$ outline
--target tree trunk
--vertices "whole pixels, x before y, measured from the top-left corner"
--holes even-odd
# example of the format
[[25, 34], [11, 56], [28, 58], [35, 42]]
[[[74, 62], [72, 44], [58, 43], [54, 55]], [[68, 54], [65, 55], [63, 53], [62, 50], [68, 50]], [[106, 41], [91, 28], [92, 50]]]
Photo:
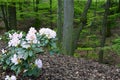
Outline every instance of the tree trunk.
[[35, 0], [33, 0], [33, 11], [35, 11]]
[[39, 1], [40, 0], [36, 0], [36, 5], [35, 12], [38, 12], [39, 8], [38, 9]]
[[119, 0], [118, 11], [119, 13], [120, 11], [120, 0]]
[[9, 19], [8, 17], [9, 21], [9, 25], [10, 29], [15, 29], [16, 30], [17, 29], [16, 24], [17, 26], [16, 13], [16, 3], [15, 2], [11, 2], [8, 6], [8, 15]]
[[106, 37], [110, 37], [112, 33], [111, 32], [111, 21], [109, 19], [107, 22], [107, 28], [106, 33]]
[[86, 25], [87, 21], [87, 14], [92, 2], [92, 0], [88, 0], [83, 12], [81, 16], [81, 23], [84, 25]]
[[40, 20], [38, 16], [39, 16], [39, 12], [38, 14], [39, 8], [39, 1], [41, 0], [36, 0], [35, 3], [35, 12], [36, 14], [34, 26], [37, 28], [40, 28], [38, 27], [40, 24]]
[[[111, 28], [110, 24], [111, 26], [111, 22], [108, 18], [107, 22], [107, 26], [106, 33], [106, 37], [110, 37], [112, 33], [111, 32]], [[110, 15], [110, 9], [108, 8], [112, 7], [111, 4], [112, 4], [111, 0], [108, 0], [107, 5], [108, 9], [107, 12], [107, 16], [112, 15], [111, 13]]]
[[10, 28], [8, 24], [7, 14], [5, 10], [6, 10], [5, 6], [6, 8], [6, 4], [3, 5], [1, 5], [1, 7], [3, 19], [5, 26], [5, 27], [7, 31], [11, 29]]
[[89, 33], [95, 33], [93, 32], [97, 30], [95, 29], [99, 28], [97, 26], [99, 25], [96, 25], [97, 21], [96, 19], [97, 13], [97, 11], [98, 7], [97, 9], [98, 0], [95, 1], [94, 11], [93, 14], [94, 12], [93, 16], [93, 20], [91, 21], [90, 30], [93, 31]]
[[62, 5], [63, 1], [62, 0], [58, 0], [58, 10], [57, 14], [58, 12], [57, 19], [57, 31], [58, 43], [59, 47], [60, 45], [62, 40], [62, 36], [63, 26], [62, 16], [63, 4]]
[[103, 48], [105, 44], [106, 38], [106, 34], [107, 26], [107, 22], [109, 9], [109, 1], [111, 0], [107, 0], [106, 4], [105, 9], [103, 20], [102, 33], [101, 43], [100, 47], [101, 45], [101, 49], [99, 53], [99, 62], [102, 63], [103, 61], [103, 52], [104, 54]]
[[73, 25], [74, 11], [74, 0], [64, 0], [64, 19], [63, 32], [63, 54], [73, 55], [74, 54], [73, 51], [74, 53], [73, 48], [73, 42], [72, 44], [73, 40], [73, 36], [72, 38], [73, 34]]
[[52, 21], [52, 0], [50, 0], [50, 25], [53, 30]]
[[86, 25], [87, 21], [87, 14], [92, 2], [92, 0], [88, 0], [85, 7], [80, 19], [81, 20], [80, 25], [81, 26], [76, 29], [75, 28], [73, 33], [74, 33], [73, 47], [74, 51], [77, 47], [77, 43], [79, 39], [80, 33], [81, 33], [84, 26]]
[[[23, 11], [23, 6], [22, 8], [23, 3], [22, 5], [23, 2], [19, 2], [19, 11], [22, 13]], [[24, 14], [20, 14], [21, 19], [23, 16], [23, 15]]]

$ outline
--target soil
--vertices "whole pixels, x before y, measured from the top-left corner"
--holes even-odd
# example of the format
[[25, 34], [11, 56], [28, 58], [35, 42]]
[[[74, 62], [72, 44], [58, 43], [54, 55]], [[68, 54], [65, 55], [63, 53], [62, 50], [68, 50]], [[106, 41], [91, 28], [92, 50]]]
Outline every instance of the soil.
[[[20, 79], [22, 78], [19, 76], [17, 76], [18, 80], [116, 80], [120, 80], [120, 69], [114, 66], [108, 66], [104, 64], [100, 64], [97, 62], [95, 62], [91, 60], [86, 60], [82, 58], [75, 58], [71, 56], [61, 55], [57, 54], [59, 55], [55, 55], [43, 54], [45, 55], [40, 55], [40, 59], [44, 62], [43, 63], [42, 73], [40, 77], [32, 79], [34, 78], [31, 77], [27, 78], [28, 77], [25, 78]], [[9, 75], [10, 75], [12, 74], [8, 72], [8, 73], [1, 70], [0, 69], [0, 74], [1, 80], [4, 80], [6, 74]]]

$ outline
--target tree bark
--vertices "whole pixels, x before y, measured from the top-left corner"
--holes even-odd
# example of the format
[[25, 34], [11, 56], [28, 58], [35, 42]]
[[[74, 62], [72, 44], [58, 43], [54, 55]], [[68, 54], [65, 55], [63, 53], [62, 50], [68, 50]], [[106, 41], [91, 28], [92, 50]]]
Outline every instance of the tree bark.
[[[107, 22], [107, 26], [106, 33], [106, 37], [110, 37], [112, 33], [111, 32], [111, 28], [110, 24], [111, 26], [111, 22], [108, 18]], [[111, 4], [112, 4], [111, 0], [108, 0], [107, 5], [107, 16], [112, 15], [111, 13], [110, 15], [110, 9], [108, 8], [112, 7]]]
[[33, 0], [33, 11], [35, 11], [35, 0]]
[[120, 0], [119, 0], [118, 11], [119, 13], [120, 11]]
[[103, 20], [102, 33], [101, 44], [100, 45], [101, 49], [99, 53], [99, 62], [102, 63], [103, 61], [103, 55], [104, 53], [103, 48], [105, 45], [106, 37], [107, 23], [108, 16], [109, 10], [109, 1], [111, 0], [107, 0], [105, 7], [105, 10]]
[[73, 31], [73, 25], [74, 11], [74, 0], [64, 0], [64, 19], [63, 32], [63, 54], [73, 55], [74, 54], [73, 51], [74, 53], [73, 48], [73, 42], [72, 44], [73, 40], [73, 36], [72, 38], [73, 34], [72, 35]]
[[38, 12], [39, 8], [38, 9], [39, 1], [40, 0], [36, 0], [36, 5], [35, 12]]
[[[19, 11], [22, 13], [23, 11], [23, 2], [19, 2]], [[23, 16], [23, 15], [24, 14], [20, 14], [21, 19]]]
[[39, 8], [39, 4], [40, 0], [36, 0], [35, 3], [35, 12], [36, 14], [34, 26], [37, 28], [40, 28], [38, 27], [40, 24], [40, 20], [38, 16], [39, 16], [39, 12], [38, 14]]
[[52, 14], [52, 0], [50, 0], [50, 25], [53, 30], [52, 21], [52, 17], [53, 19]]
[[6, 10], [5, 6], [6, 8], [6, 4], [2, 5], [1, 4], [1, 8], [3, 19], [5, 26], [5, 27], [7, 31], [10, 30], [8, 23], [7, 14], [5, 10]]
[[8, 6], [8, 15], [9, 25], [10, 29], [15, 29], [16, 30], [17, 29], [16, 24], [17, 26], [16, 13], [16, 3], [15, 2], [11, 2]]
[[77, 43], [79, 39], [80, 33], [81, 33], [84, 26], [86, 25], [87, 21], [87, 14], [92, 2], [92, 0], [88, 0], [85, 7], [84, 6], [84, 10], [81, 16], [80, 21], [81, 19], [80, 25], [81, 26], [75, 29], [74, 30], [74, 34], [73, 47], [74, 51], [77, 47]]
[[62, 41], [62, 37], [63, 25], [62, 16], [63, 4], [62, 5], [63, 1], [62, 0], [58, 0], [58, 5], [57, 18], [57, 33], [58, 41], [58, 45], [60, 45]]
[[84, 25], [86, 25], [87, 21], [87, 14], [89, 9], [92, 2], [92, 0], [88, 0], [83, 12], [81, 16], [81, 23]]
[[94, 30], [94, 31], [89, 33], [93, 33], [95, 31], [98, 25], [96, 25], [97, 21], [96, 18], [97, 14], [96, 16], [97, 12], [97, 10], [98, 0], [95, 1], [94, 12], [93, 17], [94, 17], [92, 21], [91, 22], [91, 26], [90, 24], [91, 29], [90, 27], [91, 31]]

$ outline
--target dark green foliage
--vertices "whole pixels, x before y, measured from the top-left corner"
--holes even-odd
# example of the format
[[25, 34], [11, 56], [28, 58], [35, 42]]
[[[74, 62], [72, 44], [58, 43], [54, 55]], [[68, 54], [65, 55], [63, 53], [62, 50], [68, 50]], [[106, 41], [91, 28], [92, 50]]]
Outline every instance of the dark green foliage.
[[112, 48], [119, 56], [120, 54], [120, 37], [116, 38], [113, 42], [113, 44]]

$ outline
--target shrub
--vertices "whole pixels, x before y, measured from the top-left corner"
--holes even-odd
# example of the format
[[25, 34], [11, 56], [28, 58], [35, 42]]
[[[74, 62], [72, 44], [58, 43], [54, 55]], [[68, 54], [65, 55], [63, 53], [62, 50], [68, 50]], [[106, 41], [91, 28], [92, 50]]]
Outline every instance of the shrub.
[[35, 28], [31, 27], [28, 32], [27, 35], [25, 32], [17, 31], [10, 31], [5, 34], [7, 36], [3, 38], [8, 42], [8, 47], [7, 45], [6, 49], [2, 49], [2, 53], [0, 55], [0, 62], [2, 66], [3, 69], [6, 70], [10, 70], [14, 71], [16, 75], [22, 74], [24, 76], [35, 76], [35, 77], [39, 76], [42, 69], [43, 63], [42, 65], [42, 61], [43, 60], [39, 59], [39, 54], [44, 53], [47, 51], [50, 51], [50, 53], [54, 53], [56, 50], [57, 49], [56, 44], [56, 32], [48, 28], [41, 28], [38, 33], [36, 29], [35, 31]]

